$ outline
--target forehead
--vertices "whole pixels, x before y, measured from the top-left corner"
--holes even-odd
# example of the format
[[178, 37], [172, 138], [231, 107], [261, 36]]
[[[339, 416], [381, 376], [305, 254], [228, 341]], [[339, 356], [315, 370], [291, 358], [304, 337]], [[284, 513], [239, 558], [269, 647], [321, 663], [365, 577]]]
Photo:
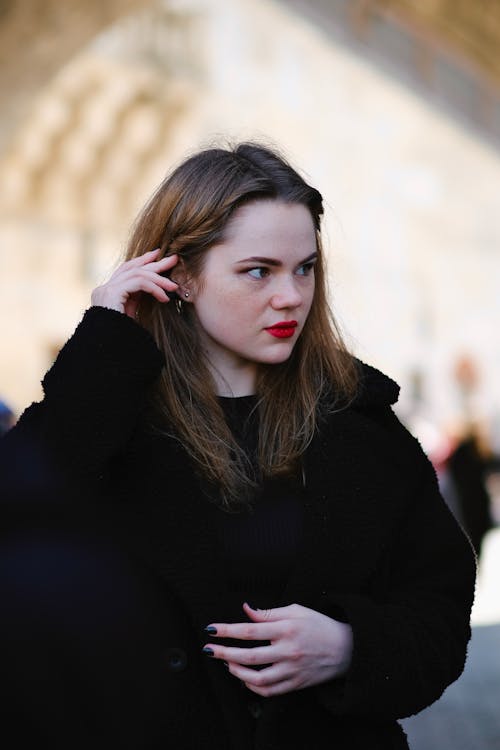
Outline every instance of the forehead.
[[265, 247], [269, 251], [295, 253], [304, 253], [304, 257], [316, 250], [316, 238], [313, 220], [309, 209], [302, 204], [290, 203], [271, 199], [269, 200], [260, 200], [245, 204], [236, 210], [225, 230], [222, 244], [228, 251], [233, 250], [237, 253], [248, 249], [254, 251], [256, 246]]

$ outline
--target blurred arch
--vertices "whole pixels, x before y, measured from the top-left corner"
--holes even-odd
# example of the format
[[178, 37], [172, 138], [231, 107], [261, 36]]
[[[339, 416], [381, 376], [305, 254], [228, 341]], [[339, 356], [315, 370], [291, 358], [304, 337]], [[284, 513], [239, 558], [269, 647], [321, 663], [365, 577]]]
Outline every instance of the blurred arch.
[[[407, 51], [381, 0], [310, 0], [170, 0], [129, 3], [37, 2], [29, 0], [24, 4], [11, 3], [0, 19], [0, 32], [12, 39], [4, 48], [4, 69], [13, 75], [4, 94], [4, 111], [12, 112], [11, 133], [3, 152], [0, 254], [0, 286], [5, 312], [3, 383], [7, 383], [17, 409], [36, 396], [41, 375], [87, 305], [89, 289], [106, 275], [136, 210], [173, 162], [223, 128], [239, 138], [270, 135], [303, 165], [328, 198], [335, 234], [335, 293], [361, 355], [402, 381], [418, 365], [425, 373], [422, 402], [436, 415], [453, 400], [453, 393], [442, 395], [448, 373], [447, 362], [464, 331], [473, 355], [496, 357], [481, 336], [482, 319], [476, 299], [489, 305], [498, 262], [498, 231], [493, 220], [497, 195], [491, 188], [496, 155], [483, 131], [469, 127], [451, 111], [437, 111], [429, 87], [418, 90], [374, 62], [381, 59], [385, 39], [394, 69]], [[16, 62], [24, 41], [28, 54], [26, 66]], [[12, 104], [24, 100], [23, 118]], [[492, 308], [492, 316], [500, 321], [500, 309]], [[466, 297], [473, 309], [463, 310]], [[88, 11], [92, 20], [78, 19]], [[21, 21], [33, 27], [25, 33]]]

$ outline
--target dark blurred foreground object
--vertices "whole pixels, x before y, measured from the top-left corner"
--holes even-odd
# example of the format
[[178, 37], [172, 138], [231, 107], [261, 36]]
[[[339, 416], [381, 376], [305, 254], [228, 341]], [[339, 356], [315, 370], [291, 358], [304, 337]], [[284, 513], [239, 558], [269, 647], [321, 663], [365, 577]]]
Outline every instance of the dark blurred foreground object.
[[0, 400], [0, 437], [6, 433], [15, 423], [15, 416], [12, 410], [7, 405], [4, 401]]
[[69, 495], [57, 484], [47, 462], [26, 443], [21, 454], [3, 449], [0, 441], [0, 597], [2, 612], [0, 619], [0, 743], [11, 750], [33, 746], [55, 750], [85, 750], [89, 748], [130, 750], [211, 749], [211, 736], [217, 736], [217, 750], [226, 748], [223, 729], [218, 728], [219, 709], [211, 702], [201, 645], [204, 634], [197, 635], [177, 598], [146, 564], [138, 561], [125, 545], [110, 541], [109, 526], [113, 511]]
[[201, 649], [196, 646], [191, 629], [174, 598], [100, 538], [65, 528], [56, 531], [40, 529], [4, 536], [0, 552], [0, 595], [3, 613], [0, 624], [0, 658], [2, 666], [1, 731], [10, 748], [27, 748], [32, 743], [45, 748], [158, 748], [179, 747], [179, 737], [185, 737], [185, 748], [210, 747], [206, 734], [215, 722], [216, 708], [208, 705], [208, 691], [203, 689]]
[[460, 520], [471, 541], [477, 556], [480, 557], [482, 542], [485, 535], [494, 525], [491, 513], [491, 502], [486, 482], [487, 463], [480, 452], [477, 439], [474, 433], [468, 432], [458, 443], [447, 459], [446, 466], [452, 481], [456, 504]]

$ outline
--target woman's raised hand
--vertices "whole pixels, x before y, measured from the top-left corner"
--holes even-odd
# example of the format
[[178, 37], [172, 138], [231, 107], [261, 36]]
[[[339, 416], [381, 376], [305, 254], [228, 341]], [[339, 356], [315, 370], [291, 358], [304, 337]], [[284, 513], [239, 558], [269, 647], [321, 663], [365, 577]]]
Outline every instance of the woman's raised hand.
[[164, 273], [175, 266], [178, 260], [178, 256], [174, 254], [156, 260], [160, 252], [159, 248], [122, 263], [114, 272], [108, 281], [97, 287], [91, 294], [91, 304], [114, 309], [131, 317], [135, 317], [141, 296], [145, 293], [150, 294], [160, 302], [168, 302], [169, 298], [165, 291], [172, 292], [178, 290], [178, 284], [162, 275]]
[[[344, 674], [349, 668], [352, 652], [352, 629], [348, 624], [340, 622], [309, 608], [297, 604], [268, 610], [255, 610], [245, 603], [243, 607], [252, 623], [212, 624], [206, 629], [211, 636], [256, 641], [269, 641], [270, 645], [241, 648], [222, 646], [212, 642], [205, 646], [204, 651], [207, 655], [225, 661], [230, 672], [254, 692], [265, 697], [277, 695], [315, 685]], [[254, 668], [260, 665], [268, 665], [258, 671]]]

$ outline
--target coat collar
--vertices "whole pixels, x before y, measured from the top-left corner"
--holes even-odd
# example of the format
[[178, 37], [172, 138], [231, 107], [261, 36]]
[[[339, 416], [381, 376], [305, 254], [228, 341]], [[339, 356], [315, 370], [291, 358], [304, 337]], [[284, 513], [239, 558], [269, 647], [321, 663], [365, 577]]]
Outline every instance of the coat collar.
[[382, 372], [358, 359], [355, 360], [358, 369], [359, 377], [359, 385], [358, 392], [352, 404], [355, 407], [389, 406], [397, 402], [399, 396], [400, 388], [396, 382]]

